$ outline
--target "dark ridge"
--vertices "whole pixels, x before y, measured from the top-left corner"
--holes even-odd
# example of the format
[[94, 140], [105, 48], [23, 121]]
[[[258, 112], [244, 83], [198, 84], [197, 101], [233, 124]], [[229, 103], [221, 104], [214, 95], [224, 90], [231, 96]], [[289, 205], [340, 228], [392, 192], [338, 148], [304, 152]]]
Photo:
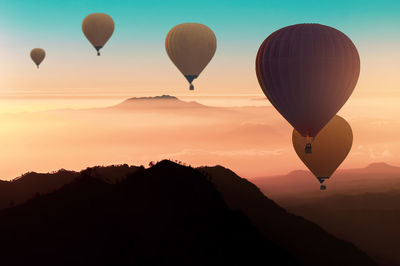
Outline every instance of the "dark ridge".
[[[39, 194], [46, 194], [54, 191], [71, 182], [80, 175], [80, 173], [63, 169], [50, 173], [40, 173], [32, 172], [26, 173], [11, 181], [0, 181], [0, 210], [15, 206], [28, 200]], [[90, 172], [91, 177], [103, 180], [109, 183], [115, 183], [125, 178], [127, 174], [131, 173], [141, 168], [139, 167], [125, 165], [97, 166], [87, 169], [82, 172]]]
[[79, 173], [62, 169], [58, 171], [51, 173], [42, 173], [30, 172], [23, 175], [17, 178], [12, 181], [0, 181], [0, 210], [6, 208], [11, 207], [24, 202], [38, 194], [43, 194], [52, 192], [60, 188], [65, 184], [70, 182], [79, 175]]
[[316, 223], [330, 232], [335, 235], [352, 242], [364, 250], [382, 266], [400, 265], [400, 255], [398, 251], [400, 244], [400, 208], [399, 204], [400, 200], [400, 190], [393, 190], [382, 193], [369, 193], [353, 195], [349, 194], [336, 194], [328, 196], [324, 198], [303, 200], [288, 200], [285, 206], [288, 210]]
[[370, 258], [351, 244], [333, 237], [311, 222], [288, 213], [261, 193], [257, 187], [229, 170], [220, 166], [195, 169], [164, 160], [149, 168], [121, 166], [88, 168], [80, 173], [70, 182], [54, 192], [36, 196], [27, 202], [0, 212], [0, 251], [2, 265], [210, 265], [258, 265], [262, 262], [267, 265], [376, 265]]
[[339, 239], [326, 232], [315, 224], [306, 220], [303, 218], [289, 213], [274, 202], [266, 197], [256, 186], [245, 179], [239, 177], [232, 171], [221, 166], [213, 167], [202, 167], [198, 170], [207, 174], [210, 180], [217, 188], [221, 193], [230, 209], [242, 211], [251, 220], [266, 239], [275, 243], [282, 247], [291, 254], [304, 265], [377, 265], [366, 254], [350, 243]]
[[164, 161], [149, 169], [139, 169], [120, 182], [112, 184], [93, 177], [90, 169], [85, 170], [71, 183], [66, 185], [56, 192], [36, 197], [24, 204], [0, 212], [0, 234], [2, 238], [0, 249], [2, 265], [259, 265], [260, 260], [269, 265], [299, 265], [287, 252], [273, 243], [264, 239], [248, 218], [239, 211], [232, 211], [226, 205], [221, 195], [201, 173], [191, 168]]

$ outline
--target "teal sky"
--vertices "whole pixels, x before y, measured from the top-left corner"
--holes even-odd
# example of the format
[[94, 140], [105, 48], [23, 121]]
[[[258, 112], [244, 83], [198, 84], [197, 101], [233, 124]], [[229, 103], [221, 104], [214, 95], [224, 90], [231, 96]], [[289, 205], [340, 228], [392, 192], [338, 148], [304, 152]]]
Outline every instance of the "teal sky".
[[[164, 50], [164, 38], [169, 29], [177, 24], [185, 22], [198, 22], [208, 25], [216, 34], [218, 41], [218, 47], [213, 68], [217, 69], [226, 64], [225, 73], [241, 71], [246, 75], [250, 75], [254, 86], [254, 60], [256, 51], [263, 40], [275, 30], [288, 25], [307, 22], [320, 23], [334, 27], [344, 32], [354, 41], [362, 57], [379, 49], [394, 50], [400, 48], [400, 1], [391, 0], [371, 1], [354, 0], [350, 1], [302, 1], [214, 0], [181, 1], [177, 0], [148, 0], [144, 1], [126, 0], [75, 0], [65, 1], [43, 0], [0, 0], [0, 38], [2, 50], [0, 54], [10, 60], [22, 60], [22, 54], [34, 47], [45, 47], [49, 54], [63, 54], [63, 59], [74, 58], [74, 54], [94, 53], [93, 48], [88, 44], [81, 31], [81, 21], [87, 15], [94, 12], [103, 12], [112, 16], [116, 25], [114, 34], [102, 53], [113, 55], [112, 60], [122, 60], [129, 55], [137, 60], [125, 61], [126, 65], [145, 61], [150, 65], [154, 65], [154, 71], [163, 71], [158, 65], [167, 64], [168, 59]], [[15, 71], [17, 66], [6, 68], [2, 66], [0, 71]], [[17, 87], [13, 82], [9, 81], [7, 86]]]
[[400, 16], [400, 1], [390, 0], [371, 1], [365, 0], [339, 0], [333, 1], [313, 0], [303, 1], [293, 0], [287, 1], [247, 0], [199, 0], [195, 1], [167, 0], [148, 0], [144, 1], [126, 0], [77, 0], [63, 1], [41, 0], [0, 0], [0, 24], [12, 35], [19, 35], [18, 40], [42, 39], [63, 41], [80, 40], [82, 37], [79, 29], [82, 18], [92, 12], [104, 12], [110, 14], [115, 20], [117, 27], [115, 41], [137, 41], [159, 40], [159, 34], [163, 37], [170, 27], [183, 22], [200, 22], [208, 25], [218, 33], [218, 37], [226, 40], [243, 42], [264, 39], [265, 35], [281, 27], [296, 23], [309, 22], [326, 24], [343, 30], [357, 39], [364, 37], [368, 38], [373, 36], [385, 34], [385, 37], [394, 37], [399, 38]]

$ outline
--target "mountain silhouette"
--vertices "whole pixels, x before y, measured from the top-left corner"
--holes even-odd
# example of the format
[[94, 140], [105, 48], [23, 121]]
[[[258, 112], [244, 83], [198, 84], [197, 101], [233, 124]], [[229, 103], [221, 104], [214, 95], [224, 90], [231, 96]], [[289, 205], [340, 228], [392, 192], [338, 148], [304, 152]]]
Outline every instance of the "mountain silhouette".
[[400, 199], [400, 190], [382, 193], [363, 193], [356, 195], [352, 195], [338, 194], [323, 198], [303, 200], [288, 200], [284, 206], [290, 211], [316, 223], [329, 232], [340, 238], [348, 240], [355, 244], [370, 255], [381, 265], [389, 266], [396, 265], [400, 265], [400, 256], [398, 249], [400, 246], [400, 209], [399, 205]]
[[127, 101], [144, 100], [178, 100], [178, 98], [174, 96], [168, 95], [161, 95], [159, 96], [155, 96], [139, 97], [134, 97], [127, 99]]
[[[11, 181], [0, 181], [0, 210], [19, 204], [28, 200], [39, 194], [44, 194], [55, 191], [76, 178], [80, 175], [78, 172], [62, 169], [56, 172], [46, 174], [42, 173], [29, 172]], [[107, 182], [114, 183], [126, 177], [127, 174], [136, 171], [139, 167], [130, 166], [124, 165], [101, 167], [96, 167], [90, 168], [92, 177], [102, 179]]]
[[80, 172], [73, 180], [54, 192], [36, 196], [28, 201], [0, 212], [0, 234], [3, 240], [0, 245], [1, 261], [2, 265], [167, 265], [261, 265], [294, 265], [376, 265], [367, 255], [348, 242], [337, 239], [307, 220], [288, 213], [266, 197], [253, 184], [222, 167], [205, 167], [194, 169], [165, 160], [150, 168], [121, 166], [88, 168]]
[[384, 162], [378, 162], [376, 163], [372, 163], [370, 164], [366, 167], [363, 169], [368, 173], [375, 173], [373, 172], [382, 173], [399, 173], [400, 171], [400, 167], [393, 166], [388, 164]]
[[327, 185], [327, 190], [321, 193], [318, 182], [311, 172], [300, 170], [293, 171], [286, 175], [255, 178], [251, 180], [267, 195], [280, 203], [290, 198], [307, 198], [324, 197], [338, 193], [345, 194], [376, 193], [380, 193], [395, 190], [400, 190], [400, 167], [392, 166], [385, 163], [373, 163], [364, 168], [339, 170], [333, 174]]
[[18, 178], [11, 181], [0, 181], [0, 210], [6, 208], [11, 207], [32, 198], [37, 194], [42, 194], [52, 192], [61, 187], [65, 184], [69, 183], [79, 175], [79, 173], [72, 171], [68, 171], [63, 169], [53, 173], [44, 174], [38, 173], [33, 172], [27, 173]]
[[221, 196], [211, 183], [198, 171], [165, 161], [147, 170], [143, 168], [128, 175], [127, 178], [115, 184], [110, 184], [99, 178], [93, 178], [92, 169], [83, 170], [79, 177], [56, 192], [37, 197], [24, 204], [0, 212], [0, 232], [2, 239], [0, 246], [1, 260], [2, 265], [228, 265], [257, 265], [262, 260], [271, 265], [300, 265], [284, 249], [265, 239], [251, 223], [248, 218], [238, 211], [233, 211], [228, 208]]
[[108, 109], [120, 110], [123, 109], [127, 110], [134, 109], [150, 109], [153, 113], [160, 109], [173, 109], [173, 110], [185, 108], [200, 108], [204, 109], [213, 108], [198, 103], [193, 101], [189, 102], [183, 101], [174, 96], [166, 95], [160, 95], [162, 96], [146, 97], [135, 97], [127, 99], [121, 103], [111, 107], [107, 108]]
[[[387, 266], [400, 265], [400, 255], [398, 251], [400, 244], [400, 209], [399, 205], [400, 199], [400, 168], [383, 163], [373, 163], [364, 168], [343, 170], [339, 171], [333, 177], [327, 191], [319, 191], [315, 186], [314, 177], [304, 171], [294, 171], [286, 176], [266, 178], [258, 178], [253, 180], [265, 194], [270, 196], [278, 202], [284, 208], [293, 213], [316, 223], [329, 232], [338, 237], [353, 243], [373, 257], [379, 264]], [[294, 191], [289, 193], [290, 189]]]
[[211, 179], [221, 193], [230, 208], [236, 210], [240, 210], [253, 221], [265, 238], [285, 248], [299, 260], [304, 265], [366, 265], [372, 262], [365, 261], [361, 263], [359, 260], [362, 256], [355, 250], [357, 250], [352, 244], [344, 242], [328, 234], [318, 227], [306, 220], [298, 216], [292, 215], [264, 195], [256, 186], [245, 179], [239, 177], [232, 171], [221, 166], [199, 168], [208, 173]]

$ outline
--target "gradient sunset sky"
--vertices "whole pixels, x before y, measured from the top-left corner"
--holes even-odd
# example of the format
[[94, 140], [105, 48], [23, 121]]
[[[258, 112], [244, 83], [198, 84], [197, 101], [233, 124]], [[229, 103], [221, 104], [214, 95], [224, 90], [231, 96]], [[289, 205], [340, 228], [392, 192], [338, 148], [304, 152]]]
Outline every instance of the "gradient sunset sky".
[[[361, 57], [361, 74], [353, 95], [338, 114], [342, 116], [352, 125], [354, 136], [353, 148], [341, 168], [364, 167], [369, 163], [382, 161], [400, 166], [400, 119], [400, 2], [393, 0], [369, 1], [327, 1], [205, 0], [189, 1], [79, 0], [63, 1], [41, 0], [0, 0], [0, 144], [2, 148], [0, 178], [10, 179], [26, 171], [52, 171], [62, 167], [77, 170], [93, 165], [119, 163], [144, 164], [151, 160], [167, 158], [178, 159], [196, 165], [222, 164], [247, 177], [283, 173], [305, 167], [295, 155], [290, 141], [291, 127], [275, 110], [254, 114], [254, 109], [237, 112], [241, 120], [234, 116], [227, 120], [222, 111], [206, 117], [195, 115], [203, 124], [188, 117], [182, 120], [181, 113], [165, 118], [156, 113], [148, 117], [139, 112], [122, 117], [114, 116], [108, 122], [102, 115], [82, 117], [76, 113], [34, 113], [50, 109], [104, 107], [117, 104], [128, 97], [170, 94], [182, 99], [219, 106], [269, 105], [258, 84], [255, 72], [255, 59], [259, 46], [268, 35], [285, 26], [301, 23], [319, 23], [331, 26], [345, 33], [355, 44]], [[173, 26], [187, 22], [196, 22], [208, 25], [217, 36], [217, 50], [213, 59], [195, 82], [196, 91], [189, 91], [187, 81], [170, 60], [165, 50], [164, 43], [166, 35]], [[82, 33], [81, 24], [85, 16], [96, 11], [109, 14], [115, 21], [114, 34], [104, 48], [100, 57]], [[46, 58], [38, 70], [29, 57], [30, 50], [37, 47], [46, 49]], [[188, 127], [200, 123], [201, 128], [193, 127], [191, 132], [178, 138]], [[167, 131], [166, 141], [155, 144], [153, 140], [158, 138]], [[202, 141], [208, 138], [199, 133], [204, 129], [210, 141], [203, 145]], [[94, 139], [92, 131], [93, 127], [102, 133]], [[182, 123], [173, 127], [165, 121]], [[224, 123], [225, 128], [217, 128]]]
[[[79, 0], [63, 1], [39, 0], [0, 0], [0, 58], [0, 88], [3, 93], [55, 93], [78, 94], [123, 93], [136, 94], [187, 93], [187, 82], [170, 61], [165, 51], [164, 40], [168, 31], [177, 24], [185, 22], [199, 22], [207, 25], [217, 34], [218, 46], [215, 57], [196, 82], [197, 94], [233, 95], [242, 94], [262, 94], [256, 79], [254, 68], [255, 55], [261, 42], [275, 30], [288, 25], [308, 22], [325, 24], [341, 30], [351, 38], [358, 48], [361, 58], [361, 76], [355, 95], [384, 96], [389, 94], [398, 96], [400, 78], [398, 74], [400, 58], [400, 16], [400, 2], [393, 0], [371, 1], [264, 1], [212, 0], [192, 1], [162, 0], [134, 1], [130, 0], [100, 1]], [[116, 26], [114, 34], [98, 58], [81, 31], [81, 23], [84, 17], [92, 12], [103, 12], [112, 16]], [[29, 58], [30, 49], [40, 46], [46, 50], [47, 56], [38, 72]]]

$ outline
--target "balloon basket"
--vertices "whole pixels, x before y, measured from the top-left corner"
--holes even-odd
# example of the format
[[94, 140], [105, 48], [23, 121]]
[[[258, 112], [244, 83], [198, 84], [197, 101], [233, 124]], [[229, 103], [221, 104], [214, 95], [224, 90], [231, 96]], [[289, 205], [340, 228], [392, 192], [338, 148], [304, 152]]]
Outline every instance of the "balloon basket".
[[312, 147], [311, 143], [306, 143], [305, 149], [305, 153], [307, 154], [311, 154], [312, 152]]

